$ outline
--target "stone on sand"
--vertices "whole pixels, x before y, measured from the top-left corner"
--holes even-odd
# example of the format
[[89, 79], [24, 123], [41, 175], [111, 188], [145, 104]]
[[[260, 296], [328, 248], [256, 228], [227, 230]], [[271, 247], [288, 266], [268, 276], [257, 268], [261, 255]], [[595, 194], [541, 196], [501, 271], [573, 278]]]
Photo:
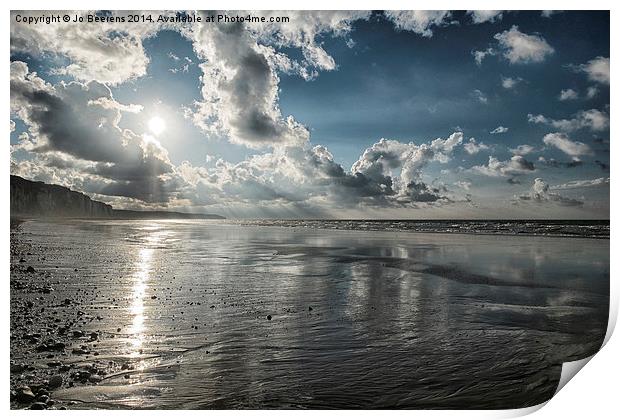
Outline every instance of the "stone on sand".
[[52, 388], [59, 388], [63, 383], [63, 377], [60, 375], [55, 375], [51, 377], [49, 381], [49, 387]]
[[35, 396], [31, 389], [29, 387], [25, 386], [17, 390], [16, 399], [18, 402], [23, 403], [29, 403], [35, 400]]

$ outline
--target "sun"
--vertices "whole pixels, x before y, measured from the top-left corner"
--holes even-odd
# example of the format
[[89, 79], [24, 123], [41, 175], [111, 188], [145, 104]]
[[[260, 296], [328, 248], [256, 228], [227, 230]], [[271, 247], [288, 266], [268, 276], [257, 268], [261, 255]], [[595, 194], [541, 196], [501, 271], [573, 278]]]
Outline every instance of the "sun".
[[148, 127], [149, 129], [154, 135], [158, 135], [162, 133], [166, 128], [166, 124], [165, 120], [160, 117], [156, 116], [155, 116], [148, 121]]

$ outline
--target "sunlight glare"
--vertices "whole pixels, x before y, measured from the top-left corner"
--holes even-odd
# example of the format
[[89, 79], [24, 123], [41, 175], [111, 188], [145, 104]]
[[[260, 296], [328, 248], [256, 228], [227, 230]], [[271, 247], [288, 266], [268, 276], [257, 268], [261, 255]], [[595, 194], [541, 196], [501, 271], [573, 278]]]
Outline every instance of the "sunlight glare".
[[155, 135], [159, 135], [160, 134], [166, 129], [166, 125], [165, 120], [160, 117], [156, 116], [149, 120], [148, 125], [149, 130]]

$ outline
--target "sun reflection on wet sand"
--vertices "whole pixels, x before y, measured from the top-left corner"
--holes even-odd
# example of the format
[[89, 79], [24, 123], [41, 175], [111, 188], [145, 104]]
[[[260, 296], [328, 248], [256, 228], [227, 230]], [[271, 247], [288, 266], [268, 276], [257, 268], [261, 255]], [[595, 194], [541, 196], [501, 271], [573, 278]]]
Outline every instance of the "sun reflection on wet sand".
[[132, 289], [131, 304], [128, 309], [132, 320], [132, 324], [129, 332], [130, 336], [129, 342], [130, 346], [129, 352], [130, 357], [137, 358], [142, 354], [146, 334], [145, 327], [145, 321], [147, 317], [145, 313], [145, 304], [146, 294], [151, 276], [153, 255], [162, 238], [162, 232], [158, 230], [160, 226], [156, 224], [145, 226], [144, 231], [147, 233], [143, 239], [143, 247], [139, 249], [136, 270], [133, 276], [134, 283]]
[[138, 269], [134, 276], [135, 280], [133, 287], [131, 305], [129, 309], [132, 317], [132, 325], [130, 330], [131, 338], [131, 356], [134, 357], [140, 353], [144, 339], [144, 322], [145, 318], [144, 309], [144, 300], [150, 274], [152, 254], [154, 250], [151, 248], [144, 248], [139, 251]]

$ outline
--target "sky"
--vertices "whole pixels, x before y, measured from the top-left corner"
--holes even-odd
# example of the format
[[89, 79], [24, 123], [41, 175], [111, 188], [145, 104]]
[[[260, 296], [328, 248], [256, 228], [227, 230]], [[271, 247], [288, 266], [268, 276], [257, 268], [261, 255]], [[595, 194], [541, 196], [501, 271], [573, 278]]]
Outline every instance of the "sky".
[[[609, 218], [609, 12], [568, 11], [430, 11], [148, 12], [155, 22], [131, 22], [126, 12], [11, 12], [10, 128], [11, 173], [29, 179], [63, 185], [120, 208], [216, 213], [232, 218], [369, 218], [408, 219]], [[205, 22], [218, 14], [265, 17], [266, 23]], [[85, 22], [27, 23], [24, 18], [57, 15], [83, 16]], [[158, 15], [170, 17], [200, 15], [204, 22], [156, 22]], [[88, 24], [88, 15], [113, 20]], [[271, 22], [281, 17], [289, 22]]]

